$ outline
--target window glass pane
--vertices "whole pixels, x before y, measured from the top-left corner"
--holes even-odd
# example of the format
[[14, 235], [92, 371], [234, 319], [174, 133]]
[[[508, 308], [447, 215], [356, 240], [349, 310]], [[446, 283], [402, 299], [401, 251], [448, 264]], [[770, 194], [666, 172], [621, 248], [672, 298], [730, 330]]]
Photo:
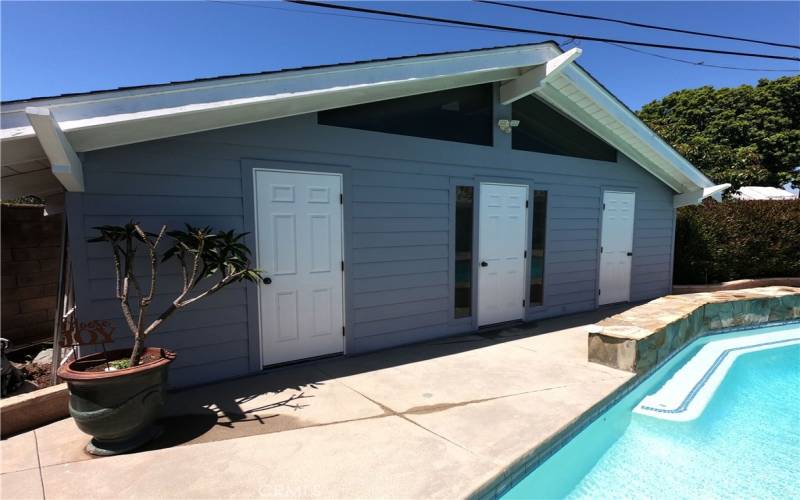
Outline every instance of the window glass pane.
[[543, 302], [543, 285], [546, 231], [547, 207], [547, 191], [534, 190], [533, 201], [532, 242], [530, 265], [530, 294], [529, 299], [530, 305], [541, 305]]
[[519, 126], [513, 128], [512, 137], [512, 148], [520, 150], [614, 162], [617, 160], [616, 150], [578, 124], [574, 122], [534, 96], [528, 96], [512, 103], [512, 118], [520, 122]]
[[493, 97], [491, 84], [460, 88], [376, 102], [318, 112], [318, 124], [352, 128], [411, 136], [491, 146], [492, 142], [492, 107]]
[[455, 302], [454, 317], [458, 318], [471, 316], [472, 280], [473, 215], [473, 186], [456, 186], [455, 249]]

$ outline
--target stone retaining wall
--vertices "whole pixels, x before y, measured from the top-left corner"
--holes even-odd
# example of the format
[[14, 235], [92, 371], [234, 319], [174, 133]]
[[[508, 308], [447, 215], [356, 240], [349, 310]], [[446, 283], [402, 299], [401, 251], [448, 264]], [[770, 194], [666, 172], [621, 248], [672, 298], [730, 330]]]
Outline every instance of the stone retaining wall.
[[589, 351], [589, 361], [640, 374], [649, 371], [692, 340], [710, 331], [737, 326], [757, 325], [772, 322], [800, 319], [800, 288], [788, 287], [765, 287], [742, 290], [700, 293], [665, 296], [606, 319], [591, 328], [588, 337]]

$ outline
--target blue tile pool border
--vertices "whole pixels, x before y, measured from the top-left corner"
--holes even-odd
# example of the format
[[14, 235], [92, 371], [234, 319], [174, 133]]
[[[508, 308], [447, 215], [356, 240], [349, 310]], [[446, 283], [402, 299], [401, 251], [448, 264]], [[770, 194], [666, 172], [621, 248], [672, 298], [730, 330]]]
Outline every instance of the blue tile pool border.
[[547, 440], [510, 465], [506, 469], [491, 480], [471, 493], [468, 498], [475, 500], [495, 500], [501, 497], [542, 464], [554, 455], [569, 442], [614, 405], [619, 402], [676, 356], [688, 348], [698, 340], [706, 337], [742, 331], [796, 324], [800, 325], [800, 318], [795, 319], [731, 327], [706, 331], [696, 337], [643, 374], [636, 375], [594, 406], [579, 416], [576, 421]]

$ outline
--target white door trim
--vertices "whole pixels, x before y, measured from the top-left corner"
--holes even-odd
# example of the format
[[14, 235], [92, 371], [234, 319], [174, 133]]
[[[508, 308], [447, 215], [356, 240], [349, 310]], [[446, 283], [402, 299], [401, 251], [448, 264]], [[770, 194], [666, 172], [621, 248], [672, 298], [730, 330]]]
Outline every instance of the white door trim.
[[527, 283], [526, 275], [529, 268], [527, 246], [529, 242], [529, 207], [522, 206], [524, 215], [522, 225], [521, 245], [519, 251], [521, 256], [522, 276], [519, 292], [519, 317], [512, 317], [496, 322], [485, 322], [481, 317], [481, 263], [484, 257], [482, 253], [481, 240], [483, 233], [481, 226], [481, 207], [483, 203], [483, 186], [504, 186], [520, 188], [524, 190], [524, 202], [529, 202], [530, 194], [530, 183], [517, 183], [482, 181], [477, 183], [477, 194], [476, 201], [477, 215], [475, 221], [477, 240], [475, 250], [475, 271], [476, 283], [475, 322], [477, 327], [520, 319], [525, 320], [527, 299], [525, 288]]
[[[255, 241], [253, 251], [257, 268], [261, 268], [258, 259], [260, 255], [259, 239], [258, 186], [256, 180], [258, 172], [270, 172], [334, 176], [339, 178], [340, 192], [344, 193], [344, 174], [339, 172], [254, 167], [251, 171], [253, 206], [253, 235]], [[259, 285], [256, 289], [258, 326], [258, 345], [259, 365], [262, 370], [265, 366], [264, 351], [263, 310], [261, 303], [264, 285]], [[344, 204], [340, 202], [341, 234], [340, 241], [342, 262], [347, 262], [345, 243], [346, 223], [344, 208]], [[347, 294], [347, 285], [343, 268], [341, 276], [342, 297], [341, 295], [342, 321], [343, 329], [347, 322], [346, 312]], [[347, 354], [347, 343], [343, 334], [341, 354]], [[294, 361], [301, 361], [300, 359]]]
[[633, 199], [632, 221], [630, 227], [630, 245], [628, 252], [632, 253], [633, 249], [636, 226], [636, 191], [631, 189], [623, 189], [610, 188], [602, 190], [601, 203], [600, 232], [598, 248], [599, 252], [598, 257], [597, 288], [596, 302], [598, 306], [615, 303], [630, 302], [630, 297], [633, 277], [632, 262], [632, 255], [628, 265], [627, 294], [620, 300], [604, 300], [609, 296], [608, 292], [604, 297], [602, 293], [603, 289], [602, 276], [603, 278], [603, 264], [604, 250], [603, 245], [606, 228], [605, 219], [605, 210], [606, 194], [611, 193], [631, 195]]

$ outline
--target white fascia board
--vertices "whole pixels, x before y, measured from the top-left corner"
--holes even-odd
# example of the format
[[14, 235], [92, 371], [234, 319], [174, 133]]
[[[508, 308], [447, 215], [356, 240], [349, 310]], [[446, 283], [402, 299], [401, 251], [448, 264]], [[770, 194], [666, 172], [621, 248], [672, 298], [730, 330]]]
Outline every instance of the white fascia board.
[[678, 178], [682, 177], [688, 180], [692, 185], [678, 191], [686, 192], [689, 187], [702, 188], [714, 186], [713, 182], [692, 165], [652, 131], [635, 115], [577, 65], [572, 64], [562, 70], [560, 76], [568, 79], [587, 98], [610, 115], [619, 124], [644, 142], [659, 158], [653, 160], [672, 177]]
[[640, 166], [675, 191], [679, 193], [686, 190], [683, 183], [678, 179], [665, 172], [649, 158], [639, 151], [635, 146], [620, 135], [618, 131], [611, 128], [616, 123], [615, 119], [612, 123], [602, 124], [587, 113], [578, 105], [558, 90], [550, 86], [546, 86], [536, 94], [546, 102], [608, 143], [630, 158]]
[[80, 192], [84, 191], [82, 164], [70, 143], [48, 109], [39, 107], [28, 107], [25, 112], [50, 163], [52, 172], [67, 191]]
[[722, 193], [732, 186], [728, 182], [723, 184], [708, 187], [698, 190], [680, 194], [673, 196], [673, 205], [675, 209], [684, 206], [700, 204], [705, 198], [712, 197], [717, 201], [721, 201]]
[[63, 127], [77, 151], [87, 151], [228, 127], [275, 119], [353, 105], [496, 81], [508, 78], [514, 69], [499, 69], [438, 78], [414, 79], [309, 91], [197, 104], [128, 114], [63, 122]]
[[582, 54], [582, 50], [576, 47], [550, 60], [545, 63], [532, 68], [513, 80], [504, 83], [499, 87], [501, 105], [508, 105], [539, 90], [545, 84], [548, 79], [552, 78], [559, 73]]
[[[24, 116], [24, 106], [33, 104], [49, 108], [77, 151], [84, 151], [288, 116], [337, 107], [472, 84], [511, 79], [519, 75], [519, 68], [541, 65], [561, 53], [553, 43], [531, 45], [363, 63], [211, 80], [106, 92], [88, 95], [48, 99], [4, 105], [1, 110], [3, 127], [0, 137], [4, 144], [33, 137]], [[101, 128], [118, 126], [115, 134], [103, 133], [106, 139], [113, 138], [111, 144], [90, 137]], [[148, 133], [120, 125], [138, 122], [152, 130]], [[335, 95], [342, 97], [335, 105], [322, 106], [321, 102]], [[271, 113], [269, 109], [279, 102], [285, 103], [280, 112]], [[191, 114], [195, 115], [196, 120], [179, 118]]]

